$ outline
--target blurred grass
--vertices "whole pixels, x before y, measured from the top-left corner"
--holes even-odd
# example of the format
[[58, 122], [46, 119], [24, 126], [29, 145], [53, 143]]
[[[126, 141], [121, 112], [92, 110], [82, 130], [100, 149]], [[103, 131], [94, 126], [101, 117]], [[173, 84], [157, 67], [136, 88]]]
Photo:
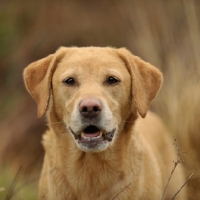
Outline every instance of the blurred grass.
[[27, 182], [27, 177], [21, 177], [20, 175], [20, 171], [18, 171], [18, 174], [12, 174], [14, 173], [7, 169], [4, 169], [0, 170], [0, 199], [3, 200], [36, 200], [38, 196], [37, 186], [38, 182], [38, 178], [34, 179], [34, 178], [28, 180]]
[[[148, 1], [124, 0], [108, 1], [104, 0], [98, 1], [87, 0], [87, 4], [81, 0], [65, 1], [39, 1], [13, 0], [0, 3], [0, 106], [1, 110], [0, 115], [1, 122], [0, 131], [0, 150], [1, 162], [10, 164], [14, 159], [13, 170], [22, 165], [27, 166], [33, 166], [42, 154], [40, 141], [42, 132], [45, 127], [41, 125], [46, 122], [36, 119], [36, 107], [30, 96], [25, 91], [22, 76], [23, 68], [28, 64], [53, 52], [60, 46], [111, 46], [120, 47], [125, 46], [135, 54], [159, 68], [164, 74], [164, 84], [157, 97], [150, 108], [160, 115], [165, 122], [173, 137], [177, 138], [180, 143], [180, 148], [188, 153], [185, 158], [185, 171], [188, 176], [195, 167], [200, 164], [200, 136], [199, 132], [200, 128], [200, 45], [200, 0], [171, 0], [167, 1], [159, 0]], [[191, 189], [190, 200], [200, 199], [200, 172], [197, 171], [193, 180], [188, 183]], [[0, 187], [9, 188], [15, 175], [11, 169], [0, 171]], [[34, 194], [38, 190], [32, 185], [24, 189], [24, 197], [31, 200], [31, 197], [26, 197], [32, 189]], [[24, 180], [20, 180], [18, 185], [23, 184]], [[0, 195], [6, 194], [4, 190]]]

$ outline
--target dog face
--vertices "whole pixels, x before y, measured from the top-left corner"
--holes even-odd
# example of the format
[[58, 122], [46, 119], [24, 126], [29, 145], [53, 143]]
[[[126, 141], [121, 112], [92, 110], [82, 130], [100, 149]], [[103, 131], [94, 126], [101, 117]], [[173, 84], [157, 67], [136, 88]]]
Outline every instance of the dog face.
[[88, 49], [84, 49], [84, 55], [83, 53], [83, 49], [81, 49], [63, 57], [62, 61], [58, 65], [52, 79], [53, 103], [58, 116], [65, 123], [66, 127], [74, 136], [76, 144], [81, 150], [88, 151], [101, 151], [106, 149], [112, 141], [115, 134], [118, 132], [119, 126], [123, 120], [126, 120], [130, 112], [131, 102], [131, 79], [130, 74], [122, 60], [115, 54], [108, 51], [101, 52], [100, 49]]
[[25, 82], [28, 90], [36, 101], [38, 105], [38, 117], [44, 114], [48, 106], [49, 98], [52, 103], [49, 109], [54, 111], [59, 121], [63, 122], [67, 133], [72, 135], [77, 146], [81, 150], [88, 152], [96, 152], [105, 150], [114, 143], [115, 139], [119, 136], [123, 129], [125, 122], [131, 113], [138, 111], [143, 118], [146, 114], [147, 110], [151, 101], [154, 97], [160, 86], [162, 79], [161, 73], [155, 68], [149, 64], [134, 56], [125, 49], [119, 49], [90, 47], [91, 48], [61, 48], [53, 55], [51, 55], [28, 66], [24, 73]]

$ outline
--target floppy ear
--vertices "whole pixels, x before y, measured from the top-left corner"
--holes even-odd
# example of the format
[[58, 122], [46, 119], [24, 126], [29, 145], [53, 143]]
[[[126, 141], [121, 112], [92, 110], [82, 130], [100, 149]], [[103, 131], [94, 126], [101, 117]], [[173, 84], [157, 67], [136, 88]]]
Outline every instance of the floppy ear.
[[37, 61], [32, 63], [26, 67], [23, 74], [24, 78], [24, 81], [27, 89], [33, 98], [37, 103], [38, 107], [37, 115], [38, 117], [42, 117], [46, 111], [47, 109], [50, 96], [51, 88], [51, 80], [54, 72], [56, 68], [57, 64], [62, 58], [62, 54], [55, 53]]
[[162, 74], [159, 70], [150, 64], [144, 61], [138, 57], [133, 55], [127, 50], [124, 48], [122, 48], [118, 50], [118, 51], [121, 58], [125, 63], [131, 75], [132, 81], [132, 93], [135, 104], [140, 115], [144, 118], [146, 114], [151, 102], [155, 96], [159, 89], [161, 85], [163, 79]]

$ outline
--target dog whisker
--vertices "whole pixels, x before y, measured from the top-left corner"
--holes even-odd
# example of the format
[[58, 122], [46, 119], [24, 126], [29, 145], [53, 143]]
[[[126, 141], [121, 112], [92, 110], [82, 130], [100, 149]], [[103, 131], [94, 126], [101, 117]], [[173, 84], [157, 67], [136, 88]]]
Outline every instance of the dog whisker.
[[65, 122], [62, 121], [58, 122], [47, 123], [44, 125], [51, 125], [63, 123]]

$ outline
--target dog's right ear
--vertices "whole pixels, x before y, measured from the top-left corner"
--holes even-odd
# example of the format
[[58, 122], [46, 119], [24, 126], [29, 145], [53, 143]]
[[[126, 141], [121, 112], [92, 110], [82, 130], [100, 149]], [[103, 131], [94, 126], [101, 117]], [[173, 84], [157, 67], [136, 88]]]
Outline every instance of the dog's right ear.
[[58, 63], [62, 58], [64, 54], [63, 53], [65, 52], [61, 51], [60, 53], [59, 49], [55, 54], [52, 54], [44, 58], [32, 63], [26, 67], [23, 74], [26, 87], [28, 91], [36, 102], [38, 107], [37, 114], [38, 117], [42, 117], [46, 111], [47, 110], [50, 96], [51, 88], [51, 83], [52, 77]]

